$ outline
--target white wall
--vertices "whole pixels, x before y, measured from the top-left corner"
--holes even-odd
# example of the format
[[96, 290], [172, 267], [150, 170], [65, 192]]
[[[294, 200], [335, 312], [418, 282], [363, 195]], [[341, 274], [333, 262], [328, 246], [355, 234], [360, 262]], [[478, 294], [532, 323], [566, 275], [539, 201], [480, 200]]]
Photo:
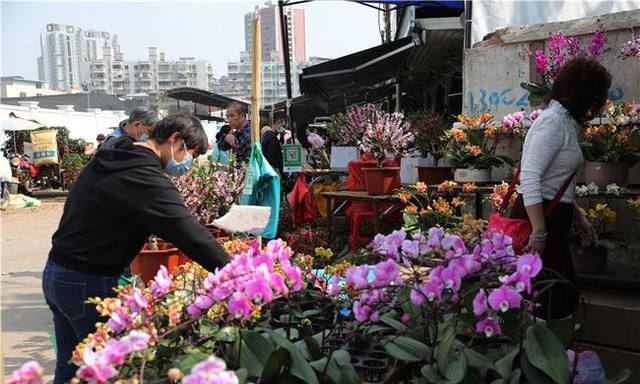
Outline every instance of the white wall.
[[11, 111], [21, 118], [32, 119], [48, 126], [64, 126], [68, 128], [70, 132], [70, 137], [75, 138], [81, 138], [88, 142], [95, 142], [96, 136], [100, 133], [107, 134], [113, 131], [109, 127], [117, 127], [120, 121], [127, 117], [124, 111], [102, 111], [97, 109], [89, 112], [81, 112], [70, 110], [48, 109], [9, 105], [0, 104], [0, 120], [5, 120]]
[[568, 0], [564, 1], [552, 0], [484, 0], [472, 2], [472, 44], [482, 40], [484, 36], [500, 28], [522, 25], [545, 23], [577, 19], [636, 9], [640, 9], [640, 0]]

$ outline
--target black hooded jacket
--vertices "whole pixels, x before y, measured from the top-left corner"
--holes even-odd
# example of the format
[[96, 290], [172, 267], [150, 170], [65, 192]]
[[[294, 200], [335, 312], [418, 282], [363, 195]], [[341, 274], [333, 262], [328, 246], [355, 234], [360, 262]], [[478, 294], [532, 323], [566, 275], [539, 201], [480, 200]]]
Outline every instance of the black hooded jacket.
[[140, 250], [149, 234], [154, 234], [174, 244], [192, 259], [210, 271], [227, 263], [228, 255], [213, 237], [187, 210], [179, 193], [169, 178], [163, 172], [160, 160], [154, 152], [147, 148], [134, 145], [130, 137], [114, 138], [113, 148], [102, 148], [81, 172], [68, 196], [59, 227], [53, 236], [49, 257], [58, 264], [81, 273], [106, 276], [117, 276], [128, 266]]

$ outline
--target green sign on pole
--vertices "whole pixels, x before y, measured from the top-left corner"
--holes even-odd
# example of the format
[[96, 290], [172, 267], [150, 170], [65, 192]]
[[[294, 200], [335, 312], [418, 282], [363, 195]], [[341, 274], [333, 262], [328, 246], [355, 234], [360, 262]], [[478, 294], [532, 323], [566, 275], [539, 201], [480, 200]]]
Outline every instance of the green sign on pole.
[[300, 145], [294, 144], [284, 144], [283, 147], [283, 164], [284, 172], [300, 172], [302, 169], [302, 149]]

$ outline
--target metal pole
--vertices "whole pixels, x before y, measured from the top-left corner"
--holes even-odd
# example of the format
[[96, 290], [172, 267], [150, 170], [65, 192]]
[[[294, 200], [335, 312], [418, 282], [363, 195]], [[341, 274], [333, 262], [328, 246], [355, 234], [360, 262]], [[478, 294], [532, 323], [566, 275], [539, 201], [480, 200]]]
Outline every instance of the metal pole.
[[287, 29], [287, 18], [284, 11], [284, 1], [280, 0], [278, 3], [280, 16], [281, 38], [285, 71], [287, 96], [286, 109], [288, 127], [291, 131], [292, 139], [295, 139], [295, 130], [293, 127], [292, 118], [290, 110], [292, 95], [291, 72], [290, 62], [289, 39]]
[[468, 49], [471, 48], [471, 43], [472, 9], [472, 0], [465, 0], [464, 5], [465, 10], [464, 13], [465, 17], [464, 32], [464, 49]]
[[253, 143], [260, 142], [260, 117], [259, 113], [260, 109], [261, 81], [261, 70], [262, 66], [261, 53], [261, 25], [260, 14], [257, 12], [253, 25], [253, 50], [252, 73], [252, 84], [251, 107], [251, 117], [252, 139]]
[[385, 3], [384, 7], [384, 11], [385, 15], [384, 14], [385, 22], [385, 43], [387, 43], [391, 42], [391, 26], [390, 9], [390, 5]]
[[401, 90], [400, 83], [398, 82], [396, 82], [395, 87], [396, 95], [395, 112], [401, 112]]

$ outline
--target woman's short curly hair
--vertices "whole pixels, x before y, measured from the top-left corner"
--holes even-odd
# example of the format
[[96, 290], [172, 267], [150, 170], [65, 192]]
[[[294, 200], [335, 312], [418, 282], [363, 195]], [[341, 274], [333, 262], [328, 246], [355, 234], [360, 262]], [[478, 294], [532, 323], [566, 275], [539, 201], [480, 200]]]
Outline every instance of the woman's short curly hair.
[[589, 112], [598, 113], [605, 105], [612, 80], [612, 76], [604, 66], [594, 59], [590, 58], [575, 58], [568, 61], [562, 68], [557, 75], [552, 88], [551, 92], [548, 96], [548, 100], [553, 99], [561, 103], [578, 122], [583, 122], [588, 119]]

